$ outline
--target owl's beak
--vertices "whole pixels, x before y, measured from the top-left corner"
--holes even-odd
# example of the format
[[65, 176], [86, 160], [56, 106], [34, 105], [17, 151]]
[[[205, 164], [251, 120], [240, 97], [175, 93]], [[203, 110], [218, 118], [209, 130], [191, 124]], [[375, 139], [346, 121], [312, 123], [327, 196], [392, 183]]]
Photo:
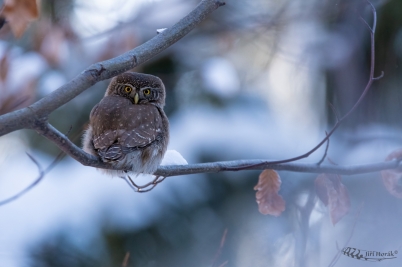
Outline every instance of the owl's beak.
[[139, 94], [137, 93], [135, 93], [134, 100], [134, 104], [138, 104], [139, 100]]

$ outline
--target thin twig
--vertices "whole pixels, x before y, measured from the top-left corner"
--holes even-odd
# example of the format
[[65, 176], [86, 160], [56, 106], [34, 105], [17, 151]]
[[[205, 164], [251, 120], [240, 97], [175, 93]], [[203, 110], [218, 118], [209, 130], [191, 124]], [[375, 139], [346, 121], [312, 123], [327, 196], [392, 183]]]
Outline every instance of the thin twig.
[[372, 28], [371, 27], [365, 19], [363, 19], [360, 15], [359, 17], [363, 23], [367, 26], [371, 33], [372, 32], [373, 32]]
[[[340, 125], [360, 104], [372, 85], [373, 81], [377, 80], [383, 76], [383, 72], [379, 77], [374, 77], [375, 57], [375, 41], [374, 36], [376, 28], [376, 23], [377, 19], [375, 7], [367, 0], [372, 9], [373, 17], [373, 27], [371, 28], [369, 27], [370, 31], [371, 51], [370, 71], [368, 83], [357, 101], [347, 113], [337, 121], [333, 127], [322, 141], [313, 148], [307, 152], [299, 156], [283, 160], [275, 161], [270, 163], [274, 164], [279, 163], [284, 163], [296, 161], [305, 158], [309, 156], [321, 147], [330, 137]], [[232, 170], [243, 170], [256, 167], [259, 165], [247, 165], [249, 166], [236, 167]], [[259, 164], [264, 164], [263, 162]]]
[[[316, 173], [332, 173], [344, 175], [352, 175], [379, 171], [387, 169], [394, 169], [402, 167], [401, 159], [396, 159], [391, 161], [374, 163], [359, 165], [353, 165], [337, 166], [321, 164], [319, 167], [317, 164], [299, 163], [290, 162], [286, 163], [275, 163], [279, 161], [270, 161], [266, 159], [257, 159], [253, 160], [242, 160], [215, 162], [184, 165], [178, 165], [160, 166], [154, 175], [162, 176], [166, 177], [182, 175], [202, 173], [211, 173], [227, 171], [248, 170], [262, 170], [268, 168], [278, 170], [283, 170], [299, 172]], [[44, 136], [59, 146], [64, 152], [84, 165], [99, 168], [115, 170], [120, 170], [114, 166], [101, 161], [100, 159], [92, 155], [86, 153], [77, 146], [51, 125], [47, 123], [43, 125], [41, 129], [37, 131]]]
[[336, 119], [336, 122], [340, 121], [339, 120], [339, 116], [335, 108], [332, 103], [328, 103], [334, 114]]
[[374, 80], [378, 80], [384, 77], [384, 71], [381, 71], [381, 75], [377, 77], [371, 78]]
[[328, 156], [327, 158], [328, 162], [332, 164], [332, 165], [339, 166], [339, 164], [338, 164], [330, 158]]
[[[34, 181], [34, 182], [24, 189], [15, 195], [9, 198], [2, 201], [0, 201], [0, 206], [3, 205], [7, 204], [17, 199], [28, 192], [29, 191], [39, 183], [44, 178], [47, 173], [51, 171], [51, 169], [55, 167], [58, 162], [65, 156], [65, 154], [62, 150], [56, 157], [50, 165], [44, 170], [42, 168], [38, 162], [33, 156], [26, 152], [26, 153], [30, 159], [34, 162], [37, 167], [39, 172], [39, 176]], [[67, 135], [71, 132], [72, 128], [72, 126], [70, 126], [70, 127], [66, 134]], [[74, 139], [78, 137], [78, 135], [74, 137]]]
[[[327, 139], [326, 147], [323, 155], [319, 162], [318, 161], [317, 165], [321, 165], [323, 161], [324, 161], [327, 156], [328, 148], [329, 150], [330, 139]], [[327, 131], [326, 133], [325, 131], [326, 135], [328, 135]]]
[[[215, 267], [216, 263], [218, 259], [221, 254], [223, 248], [225, 244], [227, 234], [228, 230], [227, 227], [224, 231], [224, 232], [221, 239], [220, 245], [217, 252], [216, 253], [214, 259], [213, 259], [211, 267]], [[220, 266], [222, 266], [221, 264]], [[227, 261], [226, 262], [227, 264]]]
[[204, 163], [184, 165], [178, 165], [160, 166], [154, 174], [169, 177], [174, 176], [203, 173], [214, 173], [228, 171], [235, 171], [242, 168], [242, 166], [254, 166], [251, 168], [247, 168], [247, 170], [257, 170], [272, 169], [280, 171], [286, 171], [310, 173], [330, 173], [342, 175], [352, 175], [375, 172], [390, 169], [402, 168], [402, 164], [400, 160], [396, 160], [366, 164], [356, 165], [340, 165], [324, 164], [318, 165], [315, 163], [296, 163], [292, 162], [288, 163], [282, 163], [276, 164], [266, 160], [242, 160], [219, 162]]
[[114, 58], [93, 64], [70, 81], [38, 101], [26, 108], [11, 112], [0, 116], [0, 136], [21, 129], [37, 129], [37, 124], [46, 122], [49, 115], [51, 113], [61, 106], [67, 103], [93, 85], [97, 82], [111, 78], [135, 67], [147, 61], [167, 48], [175, 43], [187, 34], [199, 24], [206, 19], [207, 16], [225, 3], [215, 0], [202, 0], [190, 13], [174, 25], [154, 37], [145, 43], [125, 53]]
[[28, 153], [26, 153], [30, 159], [34, 162], [37, 167], [39, 172], [39, 176], [31, 184], [21, 191], [13, 196], [4, 200], [0, 201], [0, 206], [7, 204], [19, 198], [28, 192], [34, 187], [41, 181], [42, 181], [45, 176], [62, 158], [65, 155], [64, 152], [60, 152], [50, 165], [44, 170], [43, 171], [41, 167], [37, 160]]
[[[33, 129], [53, 142], [64, 152], [84, 165], [107, 169], [118, 169], [108, 164], [103, 162], [97, 157], [87, 154], [51, 125], [47, 121], [47, 116], [57, 108], [66, 103], [97, 82], [111, 77], [139, 65], [174, 43], [186, 34], [223, 3], [211, 0], [203, 0], [192, 12], [175, 25], [159, 34], [146, 43], [116, 58], [94, 64], [71, 81], [29, 107], [0, 116], [0, 136], [13, 131], [24, 128]], [[248, 170], [260, 170], [266, 168], [271, 168], [277, 170], [282, 170], [317, 173], [322, 172], [349, 175], [402, 167], [399, 160], [362, 165], [348, 166], [338, 166], [310, 164], [296, 164], [291, 162], [307, 157], [318, 149], [326, 142], [339, 126], [359, 105], [374, 81], [382, 77], [383, 73], [378, 77], [374, 77], [375, 56], [374, 51], [374, 35], [376, 28], [376, 12], [374, 6], [370, 3], [373, 12], [374, 20], [371, 30], [371, 57], [369, 81], [360, 97], [354, 105], [344, 116], [340, 118], [322, 141], [305, 154], [289, 159], [272, 161], [266, 160], [244, 160], [187, 165], [162, 166], [153, 174], [165, 177], [189, 174], [212, 172]]]
[[130, 252], [126, 252], [125, 256], [122, 263], [122, 267], [127, 267], [128, 265], [129, 258], [130, 256]]
[[[357, 222], [361, 212], [364, 206], [364, 203], [362, 203], [356, 213], [354, 221], [351, 232], [346, 242], [345, 243], [344, 247], [347, 247], [354, 233]], [[338, 250], [336, 254], [333, 259], [329, 265], [329, 267], [331, 267], [335, 266], [341, 255], [342, 251], [339, 247], [337, 242], [336, 241], [337, 250]]]

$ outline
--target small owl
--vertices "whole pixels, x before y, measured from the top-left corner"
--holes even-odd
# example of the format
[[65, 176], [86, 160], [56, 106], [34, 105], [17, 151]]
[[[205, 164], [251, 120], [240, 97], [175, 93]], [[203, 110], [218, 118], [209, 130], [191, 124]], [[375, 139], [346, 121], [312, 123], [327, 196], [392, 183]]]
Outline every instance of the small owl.
[[[157, 77], [150, 75], [132, 72], [128, 72], [113, 78], [106, 91], [105, 95], [97, 105], [91, 110], [89, 126], [83, 137], [83, 151], [98, 157], [104, 162], [120, 168], [125, 171], [137, 173], [147, 173], [151, 174], [156, 171], [166, 151], [169, 139], [169, 122], [163, 110], [165, 103], [165, 87], [161, 80]], [[115, 175], [123, 174], [121, 171], [104, 170], [108, 173]]]

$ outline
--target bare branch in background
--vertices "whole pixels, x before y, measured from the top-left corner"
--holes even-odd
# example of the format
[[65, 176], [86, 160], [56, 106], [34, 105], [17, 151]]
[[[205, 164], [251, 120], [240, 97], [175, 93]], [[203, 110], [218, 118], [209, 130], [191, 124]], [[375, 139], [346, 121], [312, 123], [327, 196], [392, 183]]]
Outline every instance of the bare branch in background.
[[[335, 131], [341, 124], [344, 120], [348, 118], [350, 114], [352, 114], [360, 104], [367, 93], [371, 87], [372, 83], [377, 80], [383, 77], [384, 73], [382, 72], [380, 76], [374, 78], [375, 56], [375, 38], [374, 38], [376, 27], [377, 17], [375, 8], [371, 2], [367, 1], [371, 7], [373, 16], [373, 27], [371, 28], [366, 21], [363, 20], [368, 27], [370, 31], [371, 52], [370, 55], [370, 71], [368, 83], [357, 101], [353, 106], [343, 117], [339, 118], [337, 116], [337, 121], [331, 130], [327, 133], [325, 138], [313, 148], [307, 152], [299, 156], [283, 160], [274, 161], [268, 162], [273, 164], [282, 163], [292, 162], [309, 157], [313, 153], [319, 149], [332, 135]], [[250, 165], [248, 166], [238, 167], [234, 167], [233, 171], [234, 170], [243, 170], [256, 167], [258, 166], [254, 165]], [[259, 164], [265, 164], [264, 162]]]
[[[344, 247], [347, 247], [354, 233], [355, 227], [357, 223], [359, 217], [364, 206], [364, 203], [362, 203], [356, 213], [350, 235], [345, 243]], [[343, 250], [338, 247], [338, 243], [336, 243], [338, 252], [336, 254], [331, 262], [330, 261], [329, 267], [331, 267], [335, 266], [341, 255], [342, 251]]]
[[[221, 254], [226, 241], [226, 238], [228, 230], [227, 227], [224, 231], [224, 232], [221, 239], [220, 245], [217, 252], [216, 253], [214, 259], [213, 259], [211, 267], [215, 267], [219, 258]], [[228, 261], [224, 261], [219, 267], [226, 265]]]
[[[326, 145], [324, 153], [322, 157], [318, 162], [317, 165], [321, 165], [324, 160], [326, 159], [329, 147], [330, 141], [330, 139], [327, 139]], [[326, 135], [328, 135], [327, 131], [326, 133], [325, 131]]]
[[270, 169], [286, 171], [310, 173], [330, 173], [344, 175], [353, 175], [374, 172], [376, 172], [387, 169], [394, 169], [402, 167], [401, 161], [396, 159], [391, 161], [357, 165], [343, 165], [345, 166], [337, 165], [337, 166], [326, 164], [317, 165], [316, 163], [271, 163], [265, 160], [244, 160], [230, 161], [206, 163], [183, 165], [161, 166], [158, 169], [154, 174], [168, 177], [181, 175], [203, 173], [213, 173], [227, 171], [234, 171], [238, 168], [242, 168], [242, 166], [255, 166], [251, 168], [247, 168], [247, 170], [259, 170]]
[[[0, 201], [0, 206], [3, 205], [7, 204], [17, 199], [32, 189], [43, 180], [47, 173], [51, 171], [62, 159], [65, 155], [65, 154], [62, 150], [56, 157], [50, 165], [44, 170], [42, 168], [37, 160], [32, 156], [28, 153], [26, 153], [30, 159], [34, 162], [38, 169], [39, 173], [39, 177], [34, 180], [34, 182], [20, 192], [11, 197], [8, 198], [4, 200]], [[66, 135], [67, 135], [71, 132], [72, 128], [71, 126]], [[74, 140], [76, 138], [79, 136], [75, 136]]]
[[122, 267], [127, 267], [128, 265], [129, 260], [130, 256], [130, 252], [126, 252], [125, 256], [123, 260]]
[[133, 68], [145, 62], [170, 46], [176, 42], [188, 33], [207, 17], [211, 13], [225, 3], [214, 0], [203, 0], [195, 9], [177, 23], [156, 36], [147, 42], [117, 57], [108, 60], [93, 64], [72, 80], [30, 106], [4, 115], [0, 116], [0, 136], [21, 129], [41, 129], [45, 131], [47, 130], [41, 127], [43, 122], [47, 121], [48, 115], [55, 110], [68, 102], [99, 81], [106, 80]]
[[[176, 24], [162, 32], [144, 44], [115, 58], [101, 62], [92, 65], [72, 80], [55, 91], [28, 107], [0, 116], [0, 136], [19, 129], [30, 129], [34, 130], [54, 143], [64, 152], [84, 165], [98, 168], [115, 169], [94, 156], [87, 154], [51, 125], [47, 120], [49, 114], [72, 99], [97, 82], [113, 77], [143, 63], [176, 42], [190, 31], [210, 14], [225, 3], [213, 0], [203, 0], [194, 10]], [[248, 170], [258, 170], [269, 169], [316, 173], [333, 173], [347, 175], [372, 172], [400, 167], [400, 160], [396, 159], [392, 161], [350, 166], [336, 166], [319, 164], [291, 163], [309, 156], [321, 147], [324, 143], [328, 143], [330, 137], [344, 120], [357, 108], [375, 80], [381, 77], [374, 77], [374, 63], [375, 59], [374, 46], [374, 36], [376, 25], [376, 10], [371, 4], [374, 20], [373, 25], [370, 29], [371, 39], [371, 60], [369, 80], [360, 97], [351, 109], [342, 118], [335, 113], [337, 120], [335, 124], [322, 141], [305, 154], [289, 159], [272, 161], [264, 160], [244, 160], [187, 165], [161, 166], [154, 175], [166, 177], [189, 174], [213, 172]]]
[[27, 153], [28, 157], [32, 160], [37, 167], [39, 172], [39, 176], [27, 187], [18, 193], [13, 196], [6, 199], [0, 201], [0, 206], [7, 204], [19, 198], [28, 192], [34, 187], [41, 182], [47, 173], [63, 158], [64, 154], [63, 152], [60, 152], [51, 164], [50, 164], [44, 171], [40, 165], [34, 157]]

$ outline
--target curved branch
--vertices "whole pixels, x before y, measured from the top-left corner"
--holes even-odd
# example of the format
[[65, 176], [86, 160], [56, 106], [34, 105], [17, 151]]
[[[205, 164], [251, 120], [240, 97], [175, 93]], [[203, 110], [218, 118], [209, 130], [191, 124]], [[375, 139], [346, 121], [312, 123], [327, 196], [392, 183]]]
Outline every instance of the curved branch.
[[343, 175], [352, 175], [375, 172], [387, 169], [391, 169], [402, 168], [402, 164], [400, 160], [396, 160], [376, 163], [357, 165], [335, 165], [323, 164], [319, 165], [315, 163], [271, 163], [268, 161], [261, 159], [257, 160], [242, 160], [218, 162], [196, 164], [182, 165], [160, 166], [154, 174], [157, 175], [166, 177], [202, 173], [214, 173], [226, 171], [231, 171], [244, 170], [241, 166], [254, 166], [253, 168], [248, 167], [247, 170], [259, 170], [270, 169], [286, 171], [310, 173], [331, 173]]
[[[218, 162], [196, 164], [182, 165], [160, 166], [154, 174], [165, 177], [201, 173], [247, 170], [257, 170], [270, 169], [312, 173], [333, 173], [346, 175], [350, 175], [373, 172], [402, 167], [399, 160], [360, 165], [341, 166], [335, 165], [329, 165], [313, 163], [309, 164], [301, 163], [282, 163], [278, 161], [270, 161], [262, 160], [241, 160]], [[118, 169], [100, 160], [96, 157], [86, 153], [78, 147], [64, 135], [48, 123], [42, 123], [38, 133], [44, 136], [57, 145], [67, 154], [84, 165], [89, 166], [106, 169], [111, 169], [118, 170]]]
[[108, 60], [93, 64], [72, 80], [30, 106], [4, 115], [0, 116], [0, 136], [24, 128], [33, 129], [37, 121], [43, 120], [47, 120], [48, 115], [55, 110], [65, 104], [96, 83], [102, 80], [108, 79], [140, 65], [170, 46], [176, 42], [188, 33], [201, 22], [211, 13], [219, 7], [226, 3], [215, 0], [203, 0], [195, 9], [177, 23], [164, 31], [145, 43], [117, 57]]
[[47, 173], [63, 158], [64, 154], [63, 152], [62, 152], [58, 154], [58, 155], [50, 165], [44, 170], [42, 168], [35, 158], [33, 157], [28, 153], [26, 153], [28, 156], [38, 168], [39, 176], [29, 185], [24, 189], [18, 193], [6, 199], [2, 200], [0, 200], [0, 206], [7, 204], [19, 198], [24, 195], [41, 182]]
[[[184, 165], [180, 165], [160, 166], [154, 175], [166, 177], [202, 173], [210, 173], [228, 171], [251, 170], [256, 170], [271, 169], [297, 172], [316, 173], [332, 173], [344, 175], [352, 175], [379, 171], [389, 169], [402, 168], [401, 160], [397, 160], [359, 165], [352, 165], [346, 166], [310, 163], [281, 163], [277, 161], [269, 161], [261, 159], [257, 160], [241, 160], [218, 162], [196, 164]], [[64, 152], [85, 166], [107, 169], [119, 170], [119, 169], [100, 160], [96, 157], [86, 153], [72, 142], [64, 135], [47, 122], [37, 125], [37, 132], [56, 144]]]
[[[335, 124], [332, 128], [321, 141], [317, 145], [307, 152], [301, 155], [292, 158], [270, 162], [264, 162], [254, 165], [245, 166], [242, 168], [243, 170], [250, 169], [257, 167], [266, 163], [284, 163], [293, 162], [301, 159], [306, 158], [316, 151], [328, 140], [341, 124], [344, 120], [348, 118], [356, 109], [360, 104], [367, 93], [371, 87], [372, 83], [376, 80], [378, 80], [383, 77], [384, 73], [382, 71], [379, 77], [374, 77], [375, 63], [375, 35], [377, 19], [376, 10], [372, 3], [368, 0], [367, 1], [372, 10], [373, 18], [373, 24], [372, 29], [365, 20], [362, 21], [368, 26], [370, 33], [370, 41], [371, 45], [370, 58], [370, 72], [368, 81], [364, 89], [359, 98], [349, 111], [339, 119], [337, 114], [337, 120]], [[235, 170], [240, 170], [239, 168]]]
[[[203, 0], [194, 10], [176, 24], [142, 45], [115, 58], [98, 63], [93, 64], [72, 80], [55, 91], [28, 107], [0, 116], [0, 136], [22, 128], [33, 129], [53, 142], [64, 152], [84, 165], [107, 169], [117, 169], [112, 166], [85, 152], [75, 145], [64, 135], [46, 121], [49, 114], [72, 99], [97, 82], [110, 78], [126, 71], [146, 61], [179, 40], [216, 9], [225, 3], [214, 0]], [[186, 165], [166, 166], [160, 166], [155, 175], [167, 177], [180, 175], [213, 172], [247, 170], [256, 170], [269, 169], [316, 173], [332, 173], [349, 175], [372, 172], [388, 169], [401, 168], [401, 164], [398, 160], [362, 165], [340, 166], [316, 164], [290, 163], [294, 161], [307, 157], [326, 142], [342, 121], [348, 117], [357, 107], [371, 86], [372, 82], [383, 76], [374, 77], [374, 38], [376, 18], [376, 13], [374, 8], [371, 4], [375, 23], [371, 29], [371, 64], [369, 81], [355, 105], [343, 117], [338, 118], [337, 122], [322, 141], [307, 153], [291, 159], [277, 161], [257, 160], [243, 160]]]

